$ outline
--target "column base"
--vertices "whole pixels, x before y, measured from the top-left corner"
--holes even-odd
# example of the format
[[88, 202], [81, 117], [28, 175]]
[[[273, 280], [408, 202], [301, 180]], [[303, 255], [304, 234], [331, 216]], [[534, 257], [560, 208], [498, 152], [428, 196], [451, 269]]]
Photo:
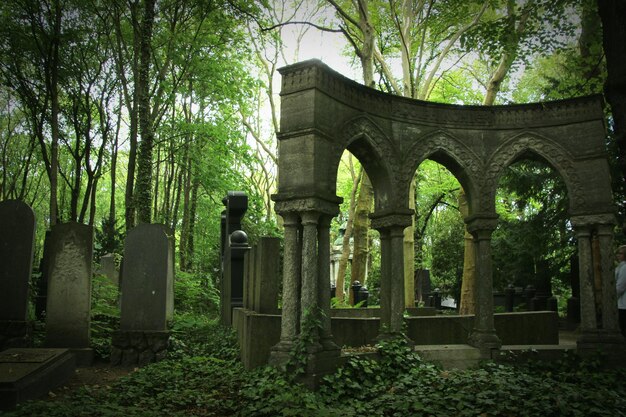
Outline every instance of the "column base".
[[[319, 385], [323, 376], [333, 373], [337, 368], [345, 362], [346, 358], [341, 358], [341, 349], [331, 340], [326, 339], [326, 343], [322, 339], [322, 343], [311, 346], [308, 352], [299, 355], [299, 358], [295, 358], [295, 342], [291, 341], [282, 341], [272, 348], [268, 364], [288, 374], [296, 374], [300, 372], [296, 377], [296, 381], [312, 389], [316, 389]], [[329, 348], [328, 350], [321, 347], [325, 344]]]
[[489, 331], [474, 329], [471, 333], [468, 339], [468, 344], [479, 349], [484, 353], [489, 353], [489, 358], [492, 350], [498, 350], [502, 345], [501, 341], [495, 332], [495, 330]]
[[618, 331], [587, 330], [582, 332], [577, 341], [577, 353], [582, 357], [586, 357], [602, 355], [606, 361], [606, 366], [611, 366], [624, 367], [623, 359], [626, 355], [626, 340]]

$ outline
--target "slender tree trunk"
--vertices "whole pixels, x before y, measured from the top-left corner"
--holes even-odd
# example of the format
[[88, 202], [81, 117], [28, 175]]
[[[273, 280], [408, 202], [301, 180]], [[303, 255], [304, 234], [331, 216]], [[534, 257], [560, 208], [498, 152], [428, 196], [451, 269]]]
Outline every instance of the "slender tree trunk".
[[[369, 245], [368, 232], [370, 228], [370, 223], [369, 214], [371, 213], [373, 204], [373, 187], [366, 173], [363, 172], [362, 176], [360, 189], [355, 209], [355, 213], [353, 225], [353, 257], [351, 273], [351, 286], [355, 281], [359, 281], [363, 286], [366, 280], [367, 262], [369, 250]], [[350, 304], [354, 303], [353, 295], [350, 290]]]
[[152, 167], [153, 157], [154, 135], [151, 117], [150, 94], [150, 77], [151, 43], [153, 25], [155, 14], [155, 0], [145, 0], [141, 29], [139, 78], [135, 87], [138, 93], [138, 108], [139, 124], [141, 140], [139, 144], [138, 165], [135, 200], [139, 222], [151, 223], [152, 189]]
[[342, 242], [342, 253], [338, 263], [336, 285], [336, 291], [335, 296], [340, 302], [344, 301], [344, 292], [345, 276], [351, 250], [350, 245], [355, 214], [356, 204], [356, 194], [359, 184], [362, 180], [364, 173], [363, 168], [358, 175], [354, 175], [351, 159], [350, 161], [351, 171], [353, 174], [353, 181], [350, 199], [348, 218], [346, 222], [346, 228]]
[[[464, 227], [464, 252], [463, 275], [461, 287], [459, 314], [474, 314], [475, 310], [474, 286], [475, 284], [475, 271], [476, 267], [475, 260], [475, 250], [472, 235], [468, 232], [467, 227]], [[469, 215], [469, 210], [467, 201], [464, 190], [460, 189], [458, 196], [459, 211], [464, 219]]]
[[50, 226], [56, 225], [58, 221], [58, 162], [59, 118], [60, 109], [59, 104], [58, 90], [59, 66], [59, 56], [62, 12], [60, 2], [56, 0], [53, 3], [55, 16], [51, 49], [50, 79], [50, 83], [49, 87], [51, 96], [51, 136], [50, 159]]

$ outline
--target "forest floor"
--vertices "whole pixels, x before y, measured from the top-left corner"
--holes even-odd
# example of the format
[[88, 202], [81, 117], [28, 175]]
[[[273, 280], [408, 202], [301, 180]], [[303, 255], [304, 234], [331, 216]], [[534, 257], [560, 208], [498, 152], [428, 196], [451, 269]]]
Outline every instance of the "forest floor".
[[62, 398], [82, 387], [87, 386], [94, 388], [105, 387], [109, 386], [118, 379], [131, 373], [139, 368], [111, 366], [108, 362], [96, 361], [89, 367], [82, 367], [76, 368], [73, 375], [62, 385], [48, 392], [48, 400], [53, 400]]

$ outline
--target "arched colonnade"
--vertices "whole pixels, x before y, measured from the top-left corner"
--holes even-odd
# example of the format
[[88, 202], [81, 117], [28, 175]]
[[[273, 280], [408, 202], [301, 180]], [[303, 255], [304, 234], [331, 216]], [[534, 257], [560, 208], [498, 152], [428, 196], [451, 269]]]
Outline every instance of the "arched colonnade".
[[[579, 242], [582, 330], [579, 344], [606, 339], [615, 340], [618, 331], [613, 269], [613, 231], [615, 220], [605, 142], [605, 132], [602, 97], [595, 96], [545, 103], [507, 106], [467, 106], [447, 105], [408, 99], [379, 92], [356, 83], [335, 72], [319, 61], [313, 60], [282, 68], [281, 115], [279, 139], [279, 187], [274, 199], [276, 212], [284, 218], [283, 304], [280, 343], [273, 348], [273, 362], [279, 362], [303, 333], [307, 331], [308, 353], [313, 354], [331, 354], [339, 349], [331, 341], [329, 312], [329, 229], [332, 218], [338, 214], [341, 200], [336, 194], [336, 174], [342, 153], [347, 149], [359, 159], [371, 180], [375, 195], [375, 211], [371, 216], [373, 228], [381, 233], [381, 338], [401, 333], [404, 308], [403, 231], [411, 222], [412, 211], [408, 207], [410, 183], [419, 164], [426, 159], [433, 159], [448, 168], [457, 178], [466, 192], [470, 214], [465, 220], [474, 240], [476, 259], [476, 315], [469, 343], [481, 349], [500, 348], [500, 343], [494, 328], [492, 286], [491, 237], [496, 226], [495, 195], [499, 178], [510, 164], [530, 153], [543, 159], [559, 172], [567, 187], [570, 219]], [[602, 263], [602, 300], [594, 300], [591, 239], [595, 234], [599, 237]], [[595, 309], [596, 301], [602, 304], [604, 313], [598, 324]], [[316, 315], [320, 325], [316, 327], [308, 324], [311, 315]]]

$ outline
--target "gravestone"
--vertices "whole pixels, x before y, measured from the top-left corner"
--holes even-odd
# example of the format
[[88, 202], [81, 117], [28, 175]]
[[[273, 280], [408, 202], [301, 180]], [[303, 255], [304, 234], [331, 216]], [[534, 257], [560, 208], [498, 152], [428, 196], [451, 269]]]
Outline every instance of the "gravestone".
[[115, 285], [119, 285], [119, 275], [116, 264], [114, 254], [109, 253], [104, 255], [100, 258], [100, 267], [98, 273], [103, 275], [107, 277], [111, 283]]
[[0, 204], [0, 351], [8, 347], [24, 347], [30, 343], [31, 325], [27, 321], [27, 313], [29, 286], [32, 267], [35, 231], [35, 218], [32, 209], [26, 204], [17, 200], [4, 200]]
[[[222, 201], [225, 207], [221, 215], [221, 273], [220, 288], [221, 322], [226, 325], [230, 325], [232, 308], [243, 307], [244, 301], [243, 276], [244, 272], [243, 255], [249, 248], [247, 242], [247, 237], [241, 229], [241, 221], [248, 208], [248, 196], [242, 191], [229, 191]], [[228, 251], [233, 241], [238, 249]], [[229, 264], [235, 259], [235, 264]], [[245, 235], [245, 242], [241, 241]], [[235, 239], [231, 238], [235, 233]]]
[[93, 351], [89, 348], [90, 342], [91, 284], [92, 274], [93, 232], [92, 226], [71, 222], [53, 226], [50, 236], [50, 255], [48, 269], [48, 291], [46, 313], [46, 336], [45, 343], [46, 347], [59, 348], [70, 348], [75, 354], [78, 365], [89, 365], [93, 359]]
[[25, 401], [35, 399], [46, 395], [53, 389], [65, 383], [74, 373], [76, 364], [74, 356], [69, 349], [32, 348], [25, 349], [14, 348], [5, 350], [0, 353], [0, 410], [11, 410], [18, 404]]
[[280, 239], [273, 237], [261, 237], [255, 248], [255, 260], [256, 264], [254, 280], [254, 308], [258, 313], [267, 314], [278, 314], [278, 292], [281, 278], [280, 273]]
[[111, 363], [115, 365], [121, 364], [125, 366], [142, 365], [165, 358], [169, 337], [167, 322], [173, 309], [173, 236], [168, 235], [169, 228], [159, 224], [140, 224], [129, 232], [125, 242], [121, 289], [121, 309], [120, 330], [114, 333], [112, 342]]
[[420, 301], [426, 303], [428, 300], [428, 295], [431, 291], [430, 271], [427, 269], [415, 269], [415, 281], [416, 297], [416, 301]]
[[[227, 326], [231, 325], [232, 321], [232, 308], [244, 307], [244, 282], [245, 256], [250, 249], [247, 236], [242, 230], [236, 230], [230, 235], [223, 259], [223, 276], [220, 295], [221, 297], [221, 323]], [[250, 301], [254, 304], [255, 300], [251, 299]], [[246, 296], [250, 297], [248, 290]]]

